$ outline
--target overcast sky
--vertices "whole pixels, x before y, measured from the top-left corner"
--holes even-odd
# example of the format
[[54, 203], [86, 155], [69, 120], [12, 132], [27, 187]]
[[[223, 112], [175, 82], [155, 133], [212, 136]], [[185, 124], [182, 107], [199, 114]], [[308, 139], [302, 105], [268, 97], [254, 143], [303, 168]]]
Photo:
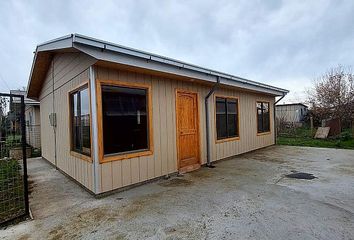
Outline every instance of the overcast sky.
[[166, 56], [265, 83], [288, 89], [292, 92], [285, 101], [294, 102], [304, 99], [304, 90], [310, 86], [314, 78], [330, 68], [339, 64], [346, 66], [354, 66], [354, 0], [342, 1], [317, 0], [309, 1], [280, 1], [274, 0], [260, 1], [225, 1], [221, 0], [177, 1], [162, 0], [158, 1], [68, 1], [30, 0], [32, 1], [0, 1], [0, 91], [2, 92], [26, 86], [36, 45], [45, 41], [71, 33], [78, 33]]

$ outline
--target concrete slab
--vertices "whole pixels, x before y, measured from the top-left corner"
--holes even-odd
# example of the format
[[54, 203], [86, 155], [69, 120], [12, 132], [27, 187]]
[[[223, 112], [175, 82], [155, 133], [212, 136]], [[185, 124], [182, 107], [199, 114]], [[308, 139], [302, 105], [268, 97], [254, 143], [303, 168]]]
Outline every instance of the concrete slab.
[[[29, 171], [32, 188], [30, 205], [35, 219], [0, 231], [0, 239], [332, 239], [354, 239], [354, 151], [350, 150], [324, 149], [286, 146], [274, 146], [216, 163], [216, 169], [205, 168], [177, 177], [148, 184], [101, 199], [95, 199], [81, 188], [64, 176], [43, 160], [39, 159], [29, 159]], [[283, 177], [293, 171], [311, 173], [318, 178], [310, 180], [292, 179]]]

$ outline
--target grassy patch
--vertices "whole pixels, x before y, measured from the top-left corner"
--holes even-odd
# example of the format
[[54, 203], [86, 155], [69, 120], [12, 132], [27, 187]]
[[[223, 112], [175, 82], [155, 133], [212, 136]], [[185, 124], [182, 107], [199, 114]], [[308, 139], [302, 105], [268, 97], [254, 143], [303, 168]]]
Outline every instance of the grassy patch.
[[22, 135], [11, 135], [11, 134], [7, 136], [6, 141], [6, 145], [13, 146], [13, 145], [17, 145], [21, 144], [21, 141]]
[[282, 145], [302, 146], [315, 147], [333, 148], [354, 149], [354, 139], [343, 141], [345, 140], [327, 139], [315, 139], [311, 138], [285, 137], [278, 137], [277, 142], [277, 144]]
[[21, 168], [17, 160], [9, 159], [0, 159], [0, 223], [11, 219], [24, 213], [25, 212], [24, 197], [24, 193], [23, 178], [21, 174]]
[[282, 145], [303, 146], [314, 147], [333, 148], [350, 149], [354, 149], [354, 140], [351, 136], [350, 130], [349, 129], [342, 132], [340, 136], [336, 138], [320, 139], [314, 139], [313, 134], [310, 129], [303, 128], [299, 128], [290, 134], [281, 134], [277, 139], [277, 144]]

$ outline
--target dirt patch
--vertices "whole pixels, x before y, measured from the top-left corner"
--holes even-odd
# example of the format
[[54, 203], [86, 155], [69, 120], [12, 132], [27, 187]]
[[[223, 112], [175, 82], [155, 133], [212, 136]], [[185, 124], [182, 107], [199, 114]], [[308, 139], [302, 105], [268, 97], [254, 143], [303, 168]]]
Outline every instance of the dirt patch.
[[62, 239], [64, 235], [63, 228], [62, 226], [59, 226], [49, 232], [49, 236], [51, 236], [51, 239]]
[[203, 179], [211, 177], [215, 175], [214, 173], [213, 175], [213, 170], [207, 169], [201, 169], [197, 171], [196, 171], [191, 174], [191, 177], [199, 179], [201, 178]]
[[80, 221], [89, 221], [98, 222], [103, 220], [103, 219], [107, 217], [107, 212], [109, 211], [105, 208], [95, 208], [95, 209], [87, 211], [84, 212], [79, 214], [77, 217], [78, 217]]
[[58, 225], [51, 230], [48, 234], [48, 238], [51, 239], [78, 238], [79, 235], [87, 233], [90, 230], [94, 231], [95, 226], [99, 223], [106, 221], [110, 215], [108, 208], [104, 207], [99, 207], [101, 208], [96, 208], [85, 211], [77, 215], [75, 215], [68, 220], [67, 224], [63, 225]]
[[348, 166], [342, 165], [344, 166], [336, 167], [336, 170], [344, 174], [349, 175], [354, 175], [354, 167], [352, 166]]
[[247, 155], [249, 156], [246, 157], [251, 160], [255, 160], [265, 162], [281, 163], [285, 163], [286, 162], [283, 158], [283, 157], [278, 156], [274, 154], [271, 155], [273, 156], [268, 156], [266, 155], [270, 153], [260, 154], [253, 154], [255, 153]]
[[28, 234], [26, 234], [17, 239], [20, 240], [26, 240], [30, 239], [30, 235]]
[[151, 194], [140, 197], [134, 200], [129, 204], [120, 209], [115, 210], [118, 212], [121, 212], [120, 217], [123, 219], [132, 219], [138, 217], [147, 208], [150, 212], [155, 206], [159, 206], [156, 204], [159, 200], [163, 198], [163, 193], [153, 193], [155, 194]]
[[35, 188], [37, 184], [31, 179], [29, 179], [28, 182], [28, 193], [31, 194], [32, 193], [34, 188]]
[[[126, 221], [134, 219], [146, 213], [145, 211], [155, 211], [152, 203], [156, 203], [161, 197], [161, 193], [157, 193], [155, 194], [145, 195], [138, 198], [124, 205], [108, 206], [107, 205], [86, 210], [72, 216], [68, 219], [65, 225], [59, 225], [54, 228], [48, 234], [48, 239], [66, 239], [79, 238], [82, 236], [95, 236], [96, 232], [100, 231], [98, 226], [101, 224], [105, 224], [108, 226], [115, 222], [120, 221]], [[119, 235], [115, 235], [115, 239], [124, 239], [126, 235], [119, 233]]]
[[143, 210], [144, 206], [143, 203], [146, 201], [137, 201], [124, 208], [123, 211], [122, 218], [126, 220], [128, 219], [132, 219], [137, 217], [142, 210]]
[[167, 187], [175, 187], [188, 186], [192, 185], [193, 182], [189, 180], [181, 178], [175, 178], [171, 179], [165, 182], [159, 183], [160, 186]]
[[285, 175], [285, 177], [290, 178], [300, 179], [311, 180], [316, 178], [318, 178], [313, 175], [313, 174], [301, 172], [295, 172], [297, 173], [293, 173]]

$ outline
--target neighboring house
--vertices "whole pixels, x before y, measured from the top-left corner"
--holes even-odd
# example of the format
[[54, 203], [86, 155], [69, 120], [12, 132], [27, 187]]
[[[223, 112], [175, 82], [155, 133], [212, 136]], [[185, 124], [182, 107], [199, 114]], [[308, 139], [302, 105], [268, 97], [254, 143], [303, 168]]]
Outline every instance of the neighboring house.
[[35, 102], [27, 103], [25, 101], [25, 109], [26, 129], [26, 135], [27, 143], [31, 146], [35, 148], [41, 148], [41, 138], [40, 117], [40, 107], [39, 102]]
[[[25, 96], [24, 98], [25, 108], [25, 112], [26, 134], [26, 143], [35, 148], [39, 148], [41, 147], [40, 126], [40, 104], [39, 102], [32, 99], [27, 98], [26, 95], [26, 91], [18, 90], [10, 90], [10, 94], [21, 95]], [[17, 105], [12, 107], [12, 109], [17, 109], [18, 112], [20, 112], [20, 100], [19, 98], [15, 98], [12, 100], [12, 104]], [[20, 131], [20, 122], [19, 117], [15, 123], [15, 127], [17, 131]]]
[[288, 123], [301, 123], [305, 120], [304, 119], [308, 112], [308, 107], [305, 105], [301, 103], [293, 103], [289, 104], [277, 104], [276, 107], [276, 118], [284, 121]]
[[42, 156], [94, 194], [99, 194], [174, 173], [194, 170], [205, 164], [274, 144], [274, 105], [275, 97], [284, 95], [289, 92], [283, 89], [229, 75], [168, 58], [76, 34], [73, 34], [38, 45], [35, 54], [28, 86], [28, 97], [40, 101], [41, 113], [41, 130]]

